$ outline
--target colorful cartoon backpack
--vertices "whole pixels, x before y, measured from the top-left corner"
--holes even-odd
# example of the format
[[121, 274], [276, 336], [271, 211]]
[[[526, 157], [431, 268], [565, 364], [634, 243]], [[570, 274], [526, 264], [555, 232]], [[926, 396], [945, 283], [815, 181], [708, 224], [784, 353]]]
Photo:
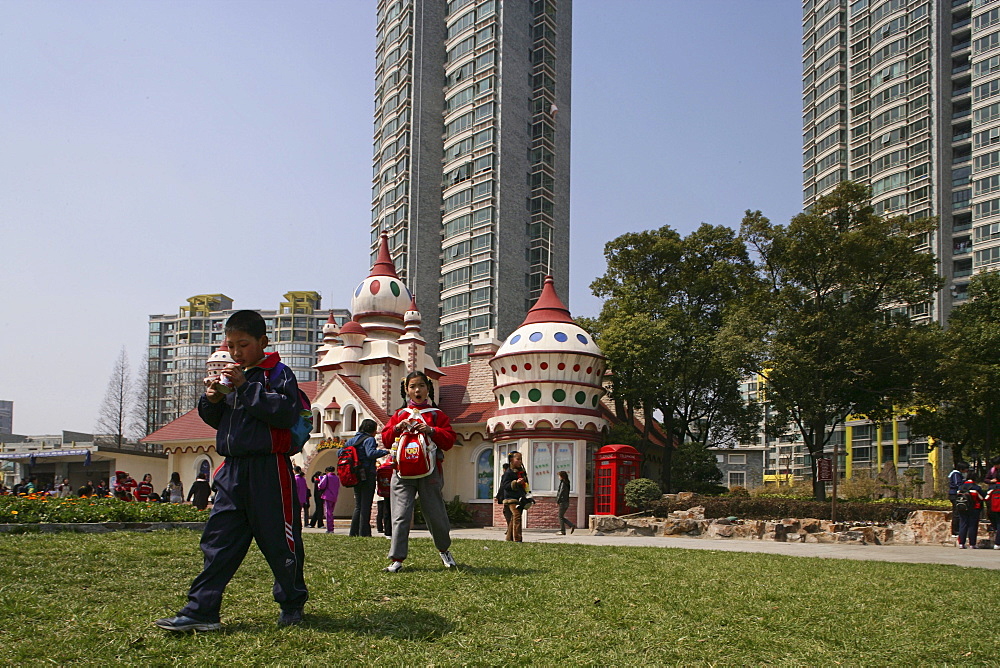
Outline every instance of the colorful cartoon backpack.
[[[416, 431], [415, 424], [404, 430], [397, 440], [393, 455], [396, 462], [397, 472], [400, 478], [419, 478], [427, 476], [434, 472], [436, 463], [437, 447], [433, 440]], [[426, 422], [425, 416], [440, 409], [434, 408], [428, 408], [420, 409], [415, 407], [407, 409], [410, 414], [407, 420], [411, 423], [418, 421]]]

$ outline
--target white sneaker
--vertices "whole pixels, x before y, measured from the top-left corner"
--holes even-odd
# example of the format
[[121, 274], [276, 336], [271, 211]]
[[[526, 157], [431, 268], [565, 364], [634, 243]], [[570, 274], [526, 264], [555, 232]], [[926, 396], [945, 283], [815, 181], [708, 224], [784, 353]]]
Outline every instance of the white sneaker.
[[457, 565], [449, 550], [444, 552], [440, 552], [440, 556], [443, 563], [447, 568], [455, 568]]
[[396, 573], [402, 570], [403, 566], [403, 561], [394, 561], [383, 570], [390, 573]]

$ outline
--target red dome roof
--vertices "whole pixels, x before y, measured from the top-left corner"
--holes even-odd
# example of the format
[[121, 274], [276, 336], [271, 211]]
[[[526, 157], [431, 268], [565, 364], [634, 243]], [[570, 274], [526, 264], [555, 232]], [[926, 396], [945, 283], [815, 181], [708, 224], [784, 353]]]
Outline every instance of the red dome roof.
[[555, 292], [552, 276], [546, 276], [543, 286], [541, 295], [529, 311], [521, 325], [543, 323], [559, 322], [574, 323], [568, 309]]

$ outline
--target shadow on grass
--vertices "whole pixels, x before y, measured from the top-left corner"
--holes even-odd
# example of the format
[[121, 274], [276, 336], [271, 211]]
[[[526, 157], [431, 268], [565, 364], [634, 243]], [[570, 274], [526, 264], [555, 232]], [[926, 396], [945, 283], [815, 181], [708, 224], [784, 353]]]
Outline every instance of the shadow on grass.
[[453, 623], [441, 616], [430, 612], [408, 608], [380, 613], [377, 617], [357, 615], [345, 617], [337, 617], [322, 613], [306, 613], [302, 626], [312, 629], [329, 632], [348, 632], [364, 636], [377, 636], [410, 640], [436, 640], [453, 629]]

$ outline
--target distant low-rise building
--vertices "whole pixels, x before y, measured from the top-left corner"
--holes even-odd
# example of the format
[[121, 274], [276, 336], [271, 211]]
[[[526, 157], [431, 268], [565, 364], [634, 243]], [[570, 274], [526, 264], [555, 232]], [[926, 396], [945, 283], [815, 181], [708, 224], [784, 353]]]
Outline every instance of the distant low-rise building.
[[161, 490], [169, 482], [168, 459], [161, 446], [155, 444], [128, 442], [119, 447], [105, 444], [93, 435], [79, 432], [65, 431], [57, 435], [8, 435], [0, 439], [0, 461], [4, 484], [11, 487], [24, 479], [35, 477], [43, 490], [68, 478], [73, 489], [77, 489], [89, 481], [96, 484], [101, 480], [111, 481], [116, 470], [125, 470], [138, 480], [146, 473], [152, 474], [154, 489]]
[[737, 487], [752, 489], [763, 486], [764, 482], [764, 477], [766, 450], [765, 446], [740, 446], [732, 448], [712, 447], [708, 448], [716, 457], [718, 467], [722, 473], [722, 479], [721, 484], [730, 489]]

